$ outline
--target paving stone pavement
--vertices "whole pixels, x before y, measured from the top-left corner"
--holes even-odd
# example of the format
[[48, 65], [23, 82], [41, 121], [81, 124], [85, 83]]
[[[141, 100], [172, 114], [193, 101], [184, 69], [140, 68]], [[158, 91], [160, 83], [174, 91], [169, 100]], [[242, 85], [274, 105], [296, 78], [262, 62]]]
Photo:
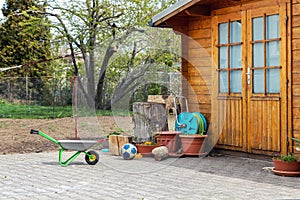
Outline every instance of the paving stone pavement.
[[[191, 157], [181, 158], [169, 158], [163, 161], [159, 162], [150, 157], [128, 161], [116, 156], [111, 156], [106, 153], [100, 153], [100, 162], [96, 165], [92, 166], [88, 165], [84, 162], [84, 156], [79, 156], [69, 167], [61, 167], [58, 162], [58, 152], [52, 152], [48, 153], [43, 153], [4, 155], [0, 155], [0, 200], [13, 199], [70, 199], [74, 200], [89, 199], [127, 199], [131, 200], [172, 199], [214, 199], [218, 200], [247, 199], [300, 199], [300, 178], [285, 177], [277, 176], [270, 171], [262, 170], [263, 167], [272, 167], [272, 162], [240, 158], [226, 156], [198, 158]], [[68, 151], [64, 156], [67, 158], [70, 155]]]

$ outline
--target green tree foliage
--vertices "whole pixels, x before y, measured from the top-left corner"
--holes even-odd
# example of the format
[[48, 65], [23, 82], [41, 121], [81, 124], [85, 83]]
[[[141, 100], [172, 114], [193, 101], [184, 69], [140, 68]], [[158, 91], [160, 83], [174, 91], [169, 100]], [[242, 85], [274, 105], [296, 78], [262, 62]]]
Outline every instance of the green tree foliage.
[[[128, 37], [136, 32], [144, 32], [141, 28], [148, 26], [148, 22], [154, 14], [163, 9], [175, 1], [170, 1], [148, 0], [88, 0], [84, 1], [76, 0], [65, 1], [63, 5], [55, 1], [48, 1], [50, 7], [48, 11], [44, 13], [45, 15], [54, 16], [58, 22], [55, 27], [60, 38], [66, 38], [71, 52], [75, 76], [79, 71], [81, 76], [78, 79], [81, 90], [89, 105], [95, 104], [97, 109], [103, 109], [111, 107], [106, 105], [111, 99], [105, 97], [107, 91], [112, 92], [113, 88], [107, 88], [104, 86], [117, 85], [117, 83], [107, 82], [106, 78], [107, 74], [120, 74], [120, 68], [128, 70], [137, 65], [142, 59], [151, 60], [147, 55], [143, 58], [134, 53], [133, 57], [129, 52], [129, 61], [124, 64], [111, 68], [109, 66], [111, 58], [113, 58], [117, 52], [118, 47], [122, 46]], [[80, 52], [83, 57], [78, 59], [75, 55], [76, 52]], [[80, 60], [84, 62], [84, 66], [80, 67]], [[87, 81], [86, 85], [82, 82], [83, 78]], [[133, 79], [137, 76], [130, 76]], [[153, 58], [158, 58], [154, 54]], [[98, 50], [101, 46], [101, 52]], [[148, 66], [149, 62], [144, 64]]]
[[147, 99], [147, 94], [163, 94], [168, 95], [170, 91], [169, 91], [161, 84], [165, 84], [169, 81], [167, 73], [171, 72], [175, 72], [179, 70], [178, 66], [180, 54], [180, 39], [170, 30], [166, 29], [166, 30], [150, 28], [143, 28], [144, 32], [133, 34], [127, 38], [125, 42], [120, 47], [120, 49], [110, 64], [110, 65], [106, 79], [108, 83], [105, 87], [114, 87], [112, 93], [106, 93], [107, 96], [111, 95], [111, 103], [116, 104], [119, 100], [128, 95], [132, 95], [134, 93], [143, 93], [144, 99]]
[[[98, 109], [103, 109], [110, 108], [109, 102], [111, 97], [105, 93], [116, 91], [119, 93], [112, 98], [116, 101], [134, 88], [135, 79], [140, 77], [153, 66], [153, 60], [157, 60], [158, 62], [170, 67], [176, 62], [172, 54], [161, 51], [154, 51], [150, 49], [143, 49], [143, 38], [139, 41], [133, 42], [131, 46], [126, 44], [136, 39], [134, 33], [145, 34], [143, 28], [148, 26], [148, 22], [154, 15], [174, 2], [174, 0], [167, 1], [153, 0], [66, 0], [62, 5], [60, 1], [49, 0], [47, 3], [47, 10], [39, 9], [38, 6], [29, 6], [24, 10], [15, 10], [16, 14], [8, 14], [12, 19], [20, 17], [25, 21], [16, 23], [22, 28], [26, 27], [26, 33], [37, 30], [38, 18], [43, 19], [51, 18], [51, 26], [57, 40], [61, 40], [61, 44], [67, 44], [68, 46], [64, 53], [72, 56], [72, 62], [74, 75], [78, 76], [79, 87], [89, 106], [94, 106]], [[125, 56], [117, 59], [119, 63], [112, 66], [110, 64], [116, 56]], [[116, 82], [111, 82], [105, 77], [109, 74], [113, 74], [111, 77], [115, 78]], [[126, 50], [124, 54], [120, 54], [118, 50], [121, 47]], [[121, 76], [125, 74], [125, 80], [120, 80]], [[7, 55], [3, 58], [9, 58], [13, 56]], [[155, 35], [151, 38], [155, 41]], [[42, 21], [41, 24], [45, 23], [48, 21]], [[14, 1], [10, 0], [12, 6]], [[5, 8], [9, 7], [7, 3]], [[40, 43], [36, 43], [34, 47]]]
[[43, 15], [35, 13], [28, 13], [27, 10], [45, 10], [44, 6], [37, 3], [33, 0], [6, 0], [2, 10], [5, 20], [0, 27], [0, 68], [6, 68], [20, 65], [24, 66], [19, 69], [15, 69], [3, 72], [2, 73], [3, 76], [43, 76], [48, 75], [49, 71], [47, 68], [48, 64], [42, 62], [50, 58], [50, 35], [49, 20]]

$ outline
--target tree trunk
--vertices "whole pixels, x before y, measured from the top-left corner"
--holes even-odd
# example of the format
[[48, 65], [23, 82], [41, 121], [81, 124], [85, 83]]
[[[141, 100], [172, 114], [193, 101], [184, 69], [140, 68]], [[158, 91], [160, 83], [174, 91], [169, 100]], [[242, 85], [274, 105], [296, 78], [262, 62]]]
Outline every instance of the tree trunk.
[[99, 79], [96, 90], [95, 103], [95, 107], [96, 109], [100, 109], [103, 110], [103, 92], [104, 80], [106, 72], [106, 70]]
[[94, 100], [95, 96], [95, 73], [94, 75], [95, 71], [95, 59], [94, 50], [90, 50], [89, 53], [89, 64], [88, 71], [86, 73], [88, 77], [87, 78], [87, 88], [89, 96], [93, 98]]
[[144, 77], [145, 72], [154, 64], [147, 59], [146, 58], [142, 65], [142, 67], [137, 69], [133, 69], [129, 74], [127, 74], [126, 78], [122, 79], [118, 84], [113, 93], [111, 101], [111, 106], [113, 107], [122, 99], [128, 95], [132, 95], [133, 91], [144, 82], [146, 81], [147, 77]]
[[116, 52], [110, 45], [106, 51], [106, 52], [103, 63], [102, 64], [101, 70], [98, 81], [96, 90], [95, 103], [95, 108], [98, 109], [102, 109], [104, 108], [103, 95], [103, 90], [104, 82], [108, 65], [109, 61], [109, 60], [113, 55]]
[[135, 124], [134, 131], [134, 135], [137, 139], [138, 142], [145, 141], [151, 141], [154, 139], [153, 136], [155, 132], [162, 131], [168, 131], [168, 120], [166, 111], [165, 104], [146, 102], [135, 102], [137, 103], [133, 103], [133, 120]]

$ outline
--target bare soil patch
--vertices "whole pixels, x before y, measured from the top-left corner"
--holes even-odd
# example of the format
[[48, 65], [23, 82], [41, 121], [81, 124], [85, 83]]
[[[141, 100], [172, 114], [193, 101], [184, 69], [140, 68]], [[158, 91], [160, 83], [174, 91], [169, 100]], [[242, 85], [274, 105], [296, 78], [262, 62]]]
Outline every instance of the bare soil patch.
[[[58, 150], [58, 146], [42, 137], [38, 135], [32, 135], [29, 133], [31, 129], [39, 130], [58, 140], [61, 139], [75, 139], [75, 122], [74, 118], [63, 118], [61, 119], [0, 119], [0, 154], [24, 153], [37, 152], [44, 152]], [[125, 131], [126, 134], [133, 134], [133, 123], [131, 117], [102, 116], [95, 119], [88, 118], [80, 119], [78, 124], [80, 131], [93, 132], [93, 137], [99, 137], [107, 135], [111, 132], [121, 129]], [[85, 137], [81, 133], [79, 133], [79, 137]], [[90, 123], [97, 121], [97, 125]]]

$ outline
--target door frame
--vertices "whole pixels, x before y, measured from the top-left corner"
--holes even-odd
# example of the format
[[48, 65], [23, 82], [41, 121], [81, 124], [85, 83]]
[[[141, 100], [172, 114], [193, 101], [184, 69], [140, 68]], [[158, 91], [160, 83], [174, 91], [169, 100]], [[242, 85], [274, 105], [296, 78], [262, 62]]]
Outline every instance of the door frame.
[[[242, 25], [242, 43], [243, 41], [242, 50], [242, 96], [246, 96], [242, 99], [243, 113], [246, 113], [247, 117], [243, 119], [243, 145], [241, 149], [226, 147], [224, 149], [228, 149], [242, 151], [250, 153], [256, 153], [269, 155], [273, 155], [272, 152], [261, 152], [257, 151], [253, 152], [251, 149], [251, 140], [249, 116], [249, 89], [247, 82], [246, 70], [251, 64], [252, 60], [249, 56], [252, 51], [250, 42], [249, 29], [249, 19], [251, 22], [251, 18], [249, 15], [250, 10], [262, 10], [266, 9], [264, 6], [270, 7], [277, 6], [279, 10], [280, 26], [285, 26], [285, 28], [280, 28], [280, 35], [281, 39], [280, 46], [280, 64], [282, 67], [280, 75], [280, 88], [281, 104], [280, 111], [282, 114], [280, 122], [281, 134], [280, 142], [281, 146], [280, 153], [287, 153], [289, 148], [287, 142], [287, 136], [292, 134], [292, 129], [287, 127], [292, 127], [291, 112], [291, 87], [289, 83], [291, 75], [291, 20], [289, 20], [291, 15], [291, 7], [290, 2], [282, 0], [284, 1], [270, 1], [262, 3], [250, 3], [241, 7], [241, 6], [217, 10], [213, 11], [212, 24], [212, 57], [215, 64], [212, 71], [214, 86], [213, 85], [212, 104], [212, 118], [213, 122], [212, 125], [214, 134], [213, 139], [215, 142], [219, 137], [217, 120], [218, 104], [219, 91], [218, 68], [218, 47], [216, 46], [218, 43], [218, 28], [217, 30], [220, 15], [223, 17], [227, 15], [232, 16], [237, 14], [241, 16]], [[225, 145], [217, 145], [217, 147], [224, 148]], [[251, 79], [252, 81], [252, 74]]]

